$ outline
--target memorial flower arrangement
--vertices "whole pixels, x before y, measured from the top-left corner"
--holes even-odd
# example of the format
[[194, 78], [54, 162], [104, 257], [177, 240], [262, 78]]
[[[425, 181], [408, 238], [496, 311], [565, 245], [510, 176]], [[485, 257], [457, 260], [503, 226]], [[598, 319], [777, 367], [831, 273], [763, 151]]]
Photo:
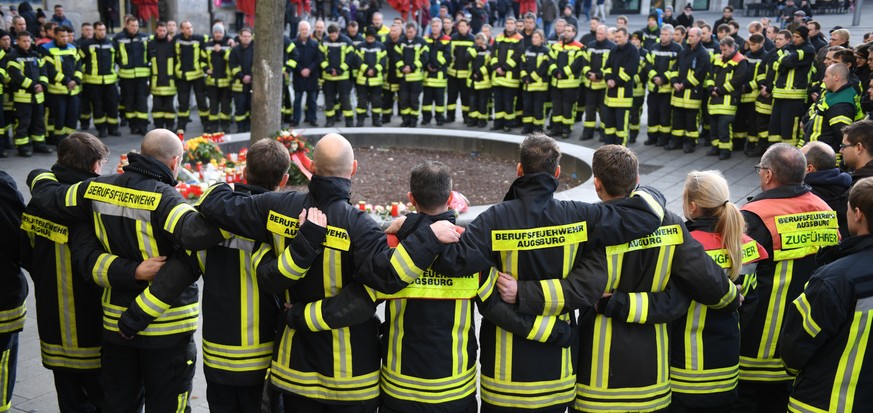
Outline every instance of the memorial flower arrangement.
[[306, 185], [311, 178], [311, 161], [308, 154], [313, 150], [313, 145], [304, 138], [301, 131], [295, 131], [292, 129], [283, 129], [275, 132], [275, 139], [284, 145], [289, 151], [292, 162], [296, 167], [290, 167], [288, 185]]
[[224, 157], [222, 152], [216, 142], [204, 136], [200, 136], [183, 142], [183, 146], [185, 151], [185, 162], [195, 162], [209, 163], [213, 160], [220, 159]]

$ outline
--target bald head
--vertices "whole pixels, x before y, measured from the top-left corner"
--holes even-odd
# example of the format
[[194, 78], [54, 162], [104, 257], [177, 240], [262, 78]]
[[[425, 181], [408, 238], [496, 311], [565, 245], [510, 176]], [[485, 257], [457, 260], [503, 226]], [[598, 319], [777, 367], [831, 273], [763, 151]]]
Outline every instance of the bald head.
[[808, 167], [812, 167], [812, 171], [807, 172], [830, 170], [836, 168], [836, 157], [834, 149], [829, 145], [820, 141], [813, 141], [806, 144], [801, 148], [801, 152], [805, 155]]
[[[178, 162], [183, 152], [182, 143], [176, 134], [166, 129], [153, 129], [144, 136], [141, 146], [141, 151], [143, 155], [149, 156], [154, 158], [166, 165], [174, 172], [178, 166]], [[173, 159], [178, 156], [179, 159]]]
[[341, 135], [334, 133], [329, 133], [319, 140], [315, 146], [313, 159], [314, 165], [314, 172], [319, 175], [327, 177], [332, 177], [351, 178], [355, 171], [356, 165], [353, 149], [348, 141]]

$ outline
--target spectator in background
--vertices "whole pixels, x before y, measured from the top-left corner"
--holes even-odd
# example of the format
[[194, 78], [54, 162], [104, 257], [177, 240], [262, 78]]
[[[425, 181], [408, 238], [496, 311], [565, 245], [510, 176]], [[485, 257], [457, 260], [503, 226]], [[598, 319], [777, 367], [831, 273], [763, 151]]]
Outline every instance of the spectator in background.
[[674, 12], [673, 7], [669, 5], [665, 7], [664, 13], [662, 17], [662, 25], [669, 24], [675, 27], [679, 24], [678, 19], [674, 16]]
[[694, 17], [692, 13], [693, 11], [692, 5], [689, 3], [683, 7], [683, 13], [676, 18], [678, 24], [686, 27], [687, 30], [694, 26]]
[[73, 26], [72, 22], [66, 17], [64, 13], [64, 9], [62, 5], [59, 4], [54, 6], [54, 13], [50, 21], [55, 23], [61, 27], [66, 26], [72, 28]]
[[733, 12], [734, 10], [732, 6], [726, 6], [723, 10], [723, 17], [715, 21], [712, 27], [717, 28], [722, 24], [727, 24], [733, 20]]
[[119, 24], [119, 0], [98, 0], [98, 8], [100, 15], [100, 20], [105, 23], [108, 33], [114, 33], [116, 28]]
[[[556, 0], [542, 0], [540, 8], [541, 15], [543, 26], [543, 31], [548, 39], [554, 23], [558, 16], [558, 13]], [[588, 16], [587, 10], [585, 15]]]
[[852, 186], [852, 177], [838, 168], [836, 154], [830, 145], [819, 141], [815, 141], [805, 144], [801, 149], [806, 158], [807, 165], [804, 183], [811, 187], [811, 192], [827, 203], [837, 214], [841, 234], [844, 238], [849, 235], [846, 229], [846, 206], [841, 201], [843, 195]]
[[5, 30], [9, 30], [13, 25], [13, 18], [17, 16], [18, 15], [17, 11], [17, 7], [13, 5], [10, 5], [8, 9], [8, 13], [5, 14], [4, 17], [6, 28]]
[[38, 35], [39, 31], [39, 25], [38, 21], [37, 16], [30, 3], [26, 1], [24, 1], [19, 4], [18, 13], [25, 21], [26, 26], [26, 30], [31, 33], [34, 37]]
[[821, 31], [821, 27], [820, 23], [814, 20], [810, 20], [806, 22], [807, 27], [809, 30], [809, 40], [817, 52], [823, 48], [828, 45], [828, 41], [825, 37]]
[[804, 12], [806, 17], [808, 18], [812, 18], [813, 17], [813, 13], [808, 1], [809, 0], [802, 0], [799, 9], [800, 10]]
[[830, 33], [829, 46], [840, 46], [846, 48], [850, 48], [849, 41], [850, 43], [850, 36], [849, 31], [845, 29], [840, 28], [831, 31]]

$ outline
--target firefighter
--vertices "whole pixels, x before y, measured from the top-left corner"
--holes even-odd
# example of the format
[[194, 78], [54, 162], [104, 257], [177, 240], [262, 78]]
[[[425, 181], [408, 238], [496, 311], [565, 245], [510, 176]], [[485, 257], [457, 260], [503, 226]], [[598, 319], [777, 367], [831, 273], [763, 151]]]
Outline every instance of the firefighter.
[[[339, 27], [332, 23], [327, 29], [328, 35], [320, 45], [321, 53], [324, 57], [321, 63], [321, 71], [323, 83], [322, 88], [324, 93], [326, 122], [324, 127], [332, 127], [338, 118], [344, 117], [346, 127], [353, 127], [353, 113], [350, 100], [351, 85], [350, 80], [351, 69], [354, 62], [354, 49], [349, 39], [340, 33]], [[338, 113], [336, 106], [338, 104], [342, 107], [342, 113]]]
[[468, 126], [476, 126], [482, 128], [487, 126], [489, 111], [489, 104], [491, 96], [490, 62], [492, 52], [486, 35], [482, 33], [478, 33], [475, 37], [475, 46], [467, 49], [469, 55], [471, 56], [469, 62], [469, 71], [470, 75], [467, 81], [467, 87], [470, 92], [470, 122]]
[[628, 138], [628, 112], [631, 108], [633, 103], [633, 77], [637, 72], [639, 64], [639, 50], [628, 42], [628, 30], [620, 28], [615, 32], [616, 44], [615, 51], [610, 54], [604, 65], [603, 72], [607, 87], [605, 102], [606, 107], [604, 121], [605, 143], [626, 145]]
[[[709, 25], [705, 24], [700, 27], [702, 36], [700, 43], [709, 52], [711, 61], [712, 62], [720, 52], [719, 43], [713, 33], [713, 29]], [[700, 133], [700, 137], [704, 146], [708, 146], [710, 143], [710, 116], [707, 109], [708, 99], [704, 99], [702, 103], [700, 115], [700, 122], [702, 126]]]
[[754, 120], [758, 134], [758, 143], [748, 151], [747, 156], [752, 157], [760, 157], [772, 143], [780, 141], [781, 137], [774, 137], [772, 142], [769, 136], [769, 122], [772, 112], [773, 94], [772, 96], [773, 86], [777, 72], [775, 64], [782, 54], [786, 53], [785, 47], [790, 44], [790, 32], [784, 31], [778, 33], [774, 39], [774, 49], [768, 52], [765, 58], [762, 62], [762, 73], [759, 77], [759, 92], [755, 102], [755, 116]]
[[842, 129], [860, 119], [864, 116], [858, 104], [859, 99], [852, 84], [848, 83], [849, 69], [843, 63], [836, 63], [826, 69], [823, 80], [825, 90], [817, 102], [812, 105], [810, 113], [804, 117], [802, 124], [804, 128], [804, 142], [820, 141], [834, 148], [834, 152], [839, 151], [842, 138]]
[[[615, 205], [553, 202], [553, 194], [558, 185], [560, 151], [556, 141], [538, 132], [528, 136], [521, 145], [517, 179], [513, 182], [504, 201], [481, 214], [467, 226], [459, 244], [446, 245], [431, 269], [450, 277], [493, 268], [525, 280], [550, 296], [563, 297], [571, 293], [561, 289], [561, 280], [576, 264], [588, 269], [577, 291], [592, 305], [604, 292], [606, 272], [602, 249], [597, 247], [601, 242], [610, 243], [629, 240], [655, 230], [662, 209], [649, 194], [635, 195]], [[572, 362], [577, 349], [575, 342], [568, 348], [540, 343], [538, 334], [518, 335], [485, 318], [480, 328], [480, 390], [483, 412], [514, 411], [563, 412], [572, 401], [575, 393], [575, 376]], [[566, 308], [559, 303], [534, 310], [527, 307], [525, 302], [506, 301], [520, 313], [553, 316], [576, 327]]]
[[9, 85], [14, 103], [15, 126], [13, 136], [14, 143], [18, 150], [19, 156], [30, 157], [34, 151], [38, 153], [50, 153], [54, 151], [45, 143], [44, 91], [47, 87], [48, 80], [44, 63], [37, 52], [32, 46], [32, 38], [28, 32], [18, 32], [18, 41], [9, 56], [6, 69], [10, 80]]
[[605, 94], [607, 87], [604, 77], [605, 64], [610, 54], [615, 50], [616, 46], [607, 36], [607, 29], [606, 25], [599, 25], [595, 32], [595, 40], [585, 46], [585, 62], [582, 72], [584, 76], [583, 82], [585, 89], [585, 118], [583, 124], [582, 140], [590, 140], [594, 138], [594, 133], [597, 128], [597, 115], [600, 114], [601, 128], [604, 119], [605, 105]]
[[701, 109], [702, 102], [708, 98], [704, 93], [704, 84], [710, 70], [710, 56], [707, 50], [701, 43], [701, 30], [697, 28], [689, 28], [687, 38], [688, 46], [681, 51], [677, 60], [677, 70], [675, 75], [671, 80], [673, 91], [671, 102], [673, 109], [672, 131], [669, 143], [663, 145], [665, 150], [672, 150], [682, 148], [685, 153], [692, 153], [696, 146], [699, 135], [698, 117]]
[[[32, 204], [46, 213], [46, 219], [72, 221], [93, 227], [87, 231], [103, 249], [137, 263], [155, 257], [170, 257], [156, 277], [185, 277], [195, 270], [186, 250], [203, 250], [225, 239], [220, 230], [206, 222], [182, 197], [174, 188], [184, 152], [179, 137], [166, 129], [153, 129], [143, 139], [140, 153], [129, 153], [125, 173], [103, 177], [69, 186], [60, 183], [44, 170], [35, 170], [28, 175], [28, 182], [32, 189]], [[193, 338], [199, 313], [197, 285], [189, 284], [181, 296], [165, 301], [150, 293], [148, 284], [129, 278], [118, 280], [110, 275], [125, 264], [107, 253], [91, 254], [84, 260], [79, 260], [80, 269], [91, 276], [104, 290], [102, 296], [104, 340], [101, 359], [106, 411], [133, 412], [141, 409], [143, 398], [151, 411], [187, 411], [194, 372], [196, 353]], [[129, 228], [143, 226], [162, 230], [132, 233]], [[146, 321], [138, 314], [151, 314], [162, 311], [160, 318]]]
[[48, 82], [47, 93], [47, 102], [51, 109], [52, 117], [49, 121], [54, 125], [54, 136], [47, 140], [51, 143], [56, 144], [67, 135], [76, 131], [79, 114], [79, 95], [82, 89], [82, 65], [77, 47], [67, 42], [72, 36], [72, 29], [63, 26], [55, 27], [55, 41], [46, 44], [43, 48], [43, 58], [47, 73]]
[[784, 54], [778, 58], [774, 64], [776, 72], [772, 90], [773, 100], [773, 107], [768, 128], [770, 141], [778, 140], [794, 145], [802, 135], [800, 120], [806, 108], [807, 91], [809, 84], [809, 75], [815, 55], [815, 50], [808, 41], [808, 27], [801, 25], [791, 33], [791, 44], [784, 49]]
[[113, 43], [106, 36], [106, 26], [101, 22], [94, 22], [94, 38], [82, 42], [79, 46], [80, 57], [83, 63], [85, 91], [89, 98], [91, 104], [94, 124], [100, 138], [104, 138], [108, 136], [121, 136], [118, 127], [118, 111], [119, 99], [117, 81], [118, 83], [118, 75], [115, 70], [116, 56], [117, 51]]
[[25, 206], [22, 196], [18, 191], [14, 179], [5, 172], [0, 170], [0, 227], [5, 235], [0, 245], [4, 253], [0, 259], [0, 377], [4, 386], [0, 390], [0, 408], [7, 410], [12, 409], [13, 392], [16, 378], [19, 342], [19, 334], [23, 329], [27, 310], [25, 300], [28, 294], [28, 286], [21, 269], [21, 239], [18, 235]]
[[722, 53], [714, 60], [711, 74], [706, 84], [710, 94], [708, 102], [708, 111], [711, 117], [711, 138], [712, 147], [706, 156], [718, 156], [720, 160], [730, 159], [733, 148], [733, 136], [732, 127], [742, 92], [748, 76], [748, 63], [744, 56], [737, 51], [736, 44], [731, 37], [726, 37], [719, 43]]
[[[298, 27], [298, 34], [293, 42], [296, 50], [300, 54], [294, 72], [293, 83], [295, 94], [292, 126], [297, 126], [302, 119], [312, 126], [317, 126], [316, 117], [317, 104], [316, 104], [318, 92], [320, 75], [320, 65], [323, 58], [317, 41], [310, 36], [310, 24], [306, 21], [301, 21]], [[240, 86], [240, 90], [247, 89]], [[247, 90], [252, 89], [248, 85]], [[304, 104], [304, 93], [305, 95], [305, 107]], [[239, 117], [239, 110], [236, 115]], [[305, 109], [305, 119], [303, 117]], [[248, 95], [250, 100], [250, 92]]]
[[[83, 93], [81, 93], [80, 98], [80, 130], [88, 130], [92, 116], [92, 106], [90, 102], [90, 98], [83, 86]], [[73, 43], [78, 49], [85, 41], [93, 38], [94, 29], [92, 23], [88, 22], [84, 22], [81, 26], [80, 31], [80, 37]]]
[[422, 89], [424, 76], [424, 68], [427, 64], [426, 59], [429, 54], [429, 48], [426, 42], [417, 35], [417, 29], [415, 23], [407, 23], [405, 27], [405, 35], [393, 47], [396, 61], [395, 70], [400, 81], [398, 94], [399, 98], [398, 105], [403, 121], [400, 127], [413, 127], [417, 125], [419, 113], [419, 101]]
[[[523, 84], [523, 90], [522, 94], [524, 106], [524, 111], [522, 136], [535, 131], [542, 132], [545, 124], [545, 103], [548, 97], [548, 91], [550, 82], [549, 69], [551, 65], [549, 48], [544, 45], [546, 35], [540, 30], [535, 30], [531, 37], [532, 45], [526, 50], [522, 60], [521, 80]], [[578, 67], [581, 69], [581, 62]]]
[[150, 88], [152, 96], [152, 117], [156, 128], [173, 129], [175, 124], [175, 109], [173, 101], [176, 94], [174, 53], [172, 40], [168, 35], [166, 22], [157, 22], [154, 36], [148, 43], [148, 58], [150, 62]]
[[399, 56], [395, 51], [395, 46], [399, 44], [401, 40], [401, 34], [404, 28], [400, 25], [396, 24], [391, 26], [388, 33], [385, 37], [384, 44], [388, 54], [388, 69], [383, 87], [382, 102], [382, 124], [390, 123], [394, 110], [395, 103], [398, 99], [400, 83], [400, 77], [396, 68]]
[[521, 58], [524, 53], [523, 38], [516, 30], [516, 20], [510, 16], [506, 21], [504, 31], [495, 38], [493, 46], [491, 67], [492, 71], [491, 78], [495, 119], [491, 130], [503, 130], [507, 131], [516, 126], [515, 100], [519, 98], [520, 86], [520, 70]]
[[125, 109], [124, 114], [132, 134], [146, 135], [148, 123], [148, 95], [149, 91], [148, 80], [150, 73], [147, 47], [149, 36], [139, 31], [139, 20], [133, 16], [126, 16], [124, 30], [115, 36], [113, 40], [116, 51], [116, 60], [121, 90], [121, 99]]
[[648, 80], [648, 137], [644, 143], [646, 145], [661, 143], [661, 146], [666, 145], [672, 133], [671, 122], [671, 107], [670, 102], [673, 89], [670, 81], [677, 69], [678, 56], [683, 47], [673, 41], [674, 27], [666, 23], [660, 30], [660, 41], [655, 43], [645, 56], [646, 66], [643, 72]]
[[640, 61], [638, 67], [637, 73], [633, 78], [633, 104], [628, 117], [629, 125], [629, 143], [635, 143], [639, 135], [642, 111], [645, 100], [647, 85], [647, 72], [644, 70], [647, 63], [646, 57], [650, 51], [643, 48], [641, 42], [642, 36], [641, 32], [635, 32], [630, 35], [630, 43], [640, 51]]
[[788, 306], [781, 338], [781, 357], [788, 372], [797, 376], [788, 403], [788, 411], [857, 411], [865, 409], [873, 401], [864, 384], [870, 382], [870, 357], [862, 357], [871, 344], [868, 323], [873, 292], [869, 280], [871, 219], [873, 212], [873, 179], [865, 178], [853, 186], [849, 194], [847, 211], [851, 236], [819, 256], [824, 266], [811, 277], [803, 292]]
[[[28, 240], [27, 255], [23, 259], [34, 284], [42, 365], [52, 371], [60, 411], [98, 411], [102, 408], [103, 388], [100, 377], [101, 371], [102, 321], [100, 296], [101, 288], [91, 280], [91, 274], [84, 274], [74, 262], [71, 250], [81, 248], [79, 233], [88, 227], [73, 229], [75, 223], [47, 218], [48, 213], [31, 204], [24, 213], [22, 227]], [[98, 176], [109, 155], [109, 148], [93, 135], [75, 131], [58, 144], [58, 160], [52, 167], [51, 175], [62, 184], [71, 185]], [[116, 257], [114, 258], [127, 264], [115, 267], [122, 270], [109, 275], [118, 283], [137, 279], [148, 281], [161, 266], [163, 259], [157, 258], [139, 263]]]
[[368, 26], [365, 41], [356, 48], [357, 60], [359, 64], [355, 80], [357, 99], [357, 127], [363, 127], [369, 109], [372, 115], [372, 125], [379, 128], [382, 124], [381, 120], [382, 100], [382, 88], [386, 71], [392, 70], [388, 65], [388, 52], [383, 44], [377, 40], [377, 33], [375, 28]]
[[642, 34], [642, 47], [648, 50], [652, 50], [657, 43], [663, 38], [661, 35], [662, 28], [659, 23], [659, 16], [656, 14], [648, 14], [646, 27], [641, 30]]
[[579, 84], [580, 80], [578, 76], [580, 66], [584, 65], [586, 51], [584, 45], [575, 40], [576, 28], [572, 25], [567, 25], [562, 33], [562, 37], [560, 41], [552, 44], [549, 53], [549, 70], [552, 102], [551, 123], [553, 135], [565, 139], [569, 138], [575, 118], [574, 117], [573, 106], [577, 100], [576, 95], [579, 91]]
[[231, 98], [232, 92], [231, 88], [232, 70], [229, 64], [230, 56], [232, 48], [229, 43], [229, 39], [225, 35], [224, 25], [215, 24], [212, 29], [213, 37], [203, 44], [203, 51], [205, 63], [206, 79], [206, 90], [209, 103], [209, 119], [204, 125], [204, 133], [211, 133], [230, 130], [231, 112]]
[[202, 123], [208, 123], [209, 106], [207, 102], [206, 91], [204, 62], [202, 56], [207, 39], [205, 35], [194, 34], [192, 25], [190, 21], [183, 21], [180, 25], [180, 33], [173, 38], [175, 54], [175, 71], [178, 93], [178, 129], [185, 130], [190, 120], [191, 91], [193, 89], [199, 115]]
[[733, 126], [735, 149], [740, 149], [736, 146], [737, 140], [745, 141], [743, 148], [745, 153], [749, 153], [757, 144], [759, 132], [755, 120], [755, 103], [760, 92], [759, 80], [764, 79], [767, 53], [764, 48], [764, 36], [759, 33], [751, 34], [745, 44], [748, 50], [744, 54], [748, 63], [748, 70], [747, 81], [743, 86], [743, 90]]
[[[251, 124], [250, 118], [251, 106], [252, 75], [254, 60], [254, 46], [252, 38], [253, 34], [250, 28], [244, 27], [239, 34], [240, 42], [231, 51], [228, 63], [233, 80], [231, 88], [233, 93], [234, 107], [234, 120], [237, 125], [237, 133], [250, 132]], [[300, 27], [304, 26], [302, 21]]]
[[296, 48], [296, 45], [288, 35], [283, 35], [283, 47], [284, 53], [282, 97], [282, 122], [295, 126], [293, 120], [293, 106], [292, 93], [290, 89], [293, 73], [299, 59], [299, 52]]
[[452, 55], [450, 45], [451, 37], [442, 33], [442, 21], [436, 17], [431, 20], [431, 35], [425, 37], [428, 47], [428, 55], [426, 59], [425, 74], [423, 85], [422, 110], [422, 125], [429, 125], [431, 120], [435, 115], [437, 126], [442, 126], [445, 122], [445, 104], [447, 81], [447, 68], [451, 63]]
[[[691, 237], [681, 218], [667, 210], [656, 230], [642, 237], [620, 244], [606, 243], [606, 257], [600, 265], [609, 267], [605, 288], [598, 293], [581, 289], [589, 284], [590, 270], [586, 264], [575, 267], [567, 278], [555, 280], [551, 285], [531, 280], [517, 281], [512, 277], [501, 275], [498, 284], [502, 291], [516, 290], [519, 296], [503, 299], [520, 304], [520, 311], [530, 314], [546, 314], [554, 312], [557, 306], [565, 311], [594, 305], [598, 315], [582, 315], [580, 329], [580, 344], [576, 378], [574, 412], [612, 411], [633, 412], [655, 411], [667, 408], [671, 401], [671, 379], [669, 373], [668, 327], [663, 316], [687, 309], [686, 304], [660, 300], [647, 301], [648, 293], [662, 291], [669, 285], [668, 280], [677, 280], [676, 285], [686, 295], [714, 309], [736, 310], [741, 302], [740, 294], [721, 269]], [[598, 194], [605, 204], [615, 206], [638, 186], [638, 160], [630, 149], [616, 145], [605, 145], [595, 152], [592, 165]], [[525, 272], [519, 272], [519, 280], [525, 276]]]
[[[359, 282], [384, 293], [395, 293], [419, 277], [440, 251], [441, 242], [457, 241], [458, 236], [453, 224], [444, 221], [422, 226], [393, 251], [388, 248], [384, 234], [366, 214], [349, 204], [350, 179], [356, 168], [353, 150], [348, 141], [338, 134], [328, 134], [319, 140], [314, 149], [314, 173], [307, 192], [286, 192], [251, 196], [232, 191], [226, 184], [214, 186], [201, 200], [199, 209], [234, 234], [267, 243], [266, 248], [278, 256], [278, 267], [282, 272], [273, 285], [274, 291], [281, 290], [283, 301], [306, 312], [318, 310], [313, 302], [334, 296]], [[380, 351], [377, 336], [377, 319], [370, 314], [365, 317], [365, 321], [351, 326], [334, 328], [326, 327], [331, 331], [311, 332], [284, 326], [271, 366], [270, 382], [284, 394], [286, 411], [297, 413], [354, 407], [359, 412], [374, 412], [378, 404]], [[314, 383], [308, 377], [324, 377]], [[347, 391], [352, 385], [356, 391]]]
[[785, 344], [779, 339], [786, 313], [791, 302], [800, 295], [813, 272], [819, 267], [815, 255], [820, 248], [835, 245], [839, 242], [837, 215], [825, 202], [810, 192], [810, 188], [802, 183], [806, 168], [806, 159], [799, 149], [784, 143], [778, 143], [769, 147], [756, 167], [760, 179], [762, 191], [741, 208], [747, 224], [747, 233], [767, 250], [769, 258], [759, 262], [757, 273], [759, 300], [748, 322], [741, 330], [739, 398], [735, 408], [764, 411], [784, 410], [788, 403], [788, 396], [793, 379], [786, 371], [780, 358], [780, 346]]
[[0, 30], [0, 94], [2, 94], [3, 105], [0, 117], [0, 141], [0, 158], [4, 158], [8, 157], [7, 149], [16, 149], [9, 137], [9, 131], [12, 127], [13, 122], [10, 121], [14, 118], [12, 98], [8, 87], [3, 87], [8, 84], [8, 73], [6, 69], [8, 64], [9, 53], [11, 52], [11, 40], [8, 32]]
[[447, 69], [447, 92], [448, 96], [447, 103], [447, 116], [446, 120], [449, 124], [455, 121], [458, 97], [460, 97], [461, 103], [461, 112], [464, 124], [472, 127], [469, 123], [470, 117], [470, 92], [467, 86], [467, 81], [470, 75], [468, 68], [471, 56], [468, 52], [468, 49], [474, 46], [475, 40], [474, 35], [470, 33], [469, 23], [466, 20], [462, 19], [456, 23], [457, 32], [451, 36], [451, 61]]

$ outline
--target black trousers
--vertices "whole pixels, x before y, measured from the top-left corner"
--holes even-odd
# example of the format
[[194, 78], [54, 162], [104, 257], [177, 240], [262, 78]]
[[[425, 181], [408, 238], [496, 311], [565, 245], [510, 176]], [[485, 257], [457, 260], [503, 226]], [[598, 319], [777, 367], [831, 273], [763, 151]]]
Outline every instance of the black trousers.
[[393, 115], [395, 102], [399, 101], [399, 83], [393, 84], [387, 83], [383, 85], [382, 104], [382, 111], [383, 121]]
[[111, 127], [118, 124], [118, 109], [119, 101], [118, 88], [116, 84], [106, 84], [102, 85], [94, 84], [85, 84], [85, 93], [89, 95], [93, 111], [92, 115], [95, 127], [99, 129], [104, 128], [108, 125]]
[[148, 124], [148, 104], [147, 102], [149, 93], [148, 78], [135, 78], [131, 79], [120, 79], [121, 93], [121, 100], [125, 109], [124, 116], [130, 123], [130, 127], [144, 126]]
[[19, 340], [18, 339], [18, 332], [13, 333], [8, 333], [0, 334], [0, 406], [11, 406], [11, 400], [13, 393], [16, 377], [17, 364]]
[[711, 115], [711, 119], [710, 138], [713, 146], [717, 145], [719, 149], [728, 150], [733, 150], [733, 133], [732, 129], [735, 117], [734, 115]]
[[605, 138], [605, 144], [609, 144], [626, 145], [628, 138], [629, 114], [631, 108], [619, 107], [607, 107], [603, 114], [603, 119]]
[[242, 92], [233, 92], [233, 97], [235, 109], [234, 120], [236, 122], [238, 127], [243, 126], [243, 128], [250, 126], [251, 96], [251, 91], [250, 87], [245, 86]]
[[[605, 89], [586, 89], [585, 105], [585, 116], [583, 126], [586, 130], [586, 133], [593, 133], [593, 131], [596, 126], [598, 111], [603, 122], [604, 112], [606, 108], [605, 103]], [[588, 132], [589, 128], [592, 132]]]
[[156, 128], [165, 128], [170, 129], [174, 127], [176, 112], [174, 105], [174, 96], [169, 96], [153, 95], [152, 100], [152, 116]]
[[799, 123], [805, 109], [805, 102], [801, 99], [773, 99], [772, 112], [770, 119], [768, 128], [770, 141], [780, 141], [794, 145], [801, 134]]
[[232, 94], [231, 87], [227, 87], [207, 86], [207, 93], [210, 105], [209, 112], [209, 128], [211, 132], [217, 131], [221, 129], [221, 125], [230, 125], [231, 115], [231, 100]]
[[375, 413], [379, 403], [378, 398], [369, 401], [352, 404], [328, 404], [321, 401], [291, 394], [285, 393], [283, 396], [285, 413]]
[[15, 121], [13, 137], [15, 146], [18, 147], [30, 144], [34, 142], [44, 142], [46, 130], [45, 127], [45, 109], [43, 103], [37, 103], [34, 97], [30, 103], [24, 103], [14, 102]]
[[142, 349], [109, 343], [104, 343], [102, 353], [102, 376], [106, 401], [105, 408], [107, 412], [120, 413], [137, 413], [144, 400], [146, 413], [183, 412], [191, 412], [188, 400], [191, 392], [197, 354], [192, 335], [188, 334], [186, 338], [182, 339], [178, 344], [166, 348], [156, 349]]
[[576, 108], [577, 108], [574, 120], [579, 119], [579, 121], [583, 121], [583, 116], [586, 105], [586, 91], [587, 89], [584, 84], [580, 84], [576, 101]]
[[282, 107], [281, 111], [284, 120], [290, 120], [293, 115], [293, 103], [289, 86], [287, 83], [283, 83], [282, 96]]
[[493, 92], [495, 119], [494, 125], [498, 127], [503, 127], [506, 123], [514, 121], [515, 117], [515, 102], [518, 97], [519, 88], [515, 88], [500, 86], [495, 86], [492, 88]]
[[354, 113], [352, 109], [350, 96], [351, 92], [351, 84], [349, 80], [341, 80], [335, 81], [327, 80], [323, 82], [324, 102], [324, 113], [327, 118], [333, 118], [336, 114], [336, 106], [338, 102], [341, 107], [343, 116], [350, 119]]
[[733, 412], [738, 413], [760, 413], [779, 412], [787, 410], [788, 400], [792, 386], [791, 382], [756, 382], [740, 380], [737, 389], [739, 397], [733, 408]]
[[56, 137], [64, 137], [76, 131], [77, 125], [79, 118], [79, 108], [80, 100], [79, 95], [62, 95], [46, 94], [46, 101], [47, 105], [50, 109], [51, 118], [49, 121], [53, 126], [53, 132]]
[[374, 117], [380, 115], [382, 111], [382, 85], [376, 86], [356, 85], [357, 99], [357, 106], [356, 110], [358, 118], [363, 118], [367, 117], [368, 110], [371, 110]]
[[723, 406], [692, 407], [687, 407], [679, 405], [674, 401], [671, 405], [667, 410], [671, 413], [731, 413], [731, 405]]
[[643, 105], [645, 100], [644, 96], [635, 96], [633, 99], [633, 104], [631, 109], [629, 112], [629, 129], [635, 139], [639, 132]]
[[491, 89], [481, 89], [477, 90], [473, 88], [470, 88], [470, 112], [469, 116], [473, 119], [477, 119], [481, 121], [487, 121], [489, 117], [489, 110], [488, 106], [491, 95]]
[[445, 101], [446, 97], [446, 89], [442, 87], [423, 87], [422, 107], [423, 117], [424, 120], [430, 120], [435, 112], [436, 119], [440, 121], [444, 120], [444, 114], [446, 110], [446, 105]]
[[190, 123], [190, 105], [191, 91], [193, 89], [201, 121], [205, 120], [208, 113], [208, 104], [206, 96], [206, 86], [204, 77], [193, 80], [176, 80], [176, 84], [178, 93], [178, 111], [180, 127], [184, 124]]
[[[316, 122], [317, 103], [318, 89], [315, 90], [295, 90], [293, 117], [293, 121], [299, 123], [304, 112], [305, 108], [305, 121], [310, 122]], [[250, 96], [249, 99], [249, 107], [247, 111], [250, 109]], [[240, 112], [238, 110], [237, 116], [238, 118]], [[235, 99], [235, 106], [236, 104], [236, 97]]]
[[551, 124], [556, 127], [560, 125], [563, 131], [565, 129], [569, 132], [575, 122], [575, 116], [573, 112], [573, 107], [577, 100], [578, 88], [558, 88], [556, 87], [552, 89], [552, 102], [553, 104], [551, 118]]
[[696, 144], [697, 140], [700, 135], [698, 121], [700, 110], [696, 109], [678, 108], [673, 108], [673, 119], [671, 133], [673, 139], [678, 140], [678, 143], [690, 142]]
[[755, 111], [754, 102], [748, 102], [746, 103], [740, 103], [738, 107], [733, 128], [734, 137], [738, 139], [748, 139], [749, 142], [755, 142], [758, 140], [757, 129], [757, 122], [755, 122]]
[[[660, 136], [662, 134], [671, 134], [671, 107], [670, 105], [671, 93], [654, 93], [650, 92], [648, 95], [648, 132], [649, 138]], [[637, 118], [637, 124], [639, 123]]]
[[79, 95], [80, 97], [80, 101], [79, 120], [83, 126], [90, 122], [92, 117], [92, 109], [91, 98], [87, 89], [87, 85], [83, 85], [82, 91]]
[[423, 86], [423, 81], [413, 81], [409, 82], [401, 79], [400, 85], [398, 106], [400, 110], [400, 114], [403, 116], [417, 117], [420, 112], [419, 107], [420, 97]]
[[231, 386], [207, 380], [207, 384], [206, 395], [209, 406], [209, 411], [216, 413], [261, 413], [261, 400], [263, 385], [253, 386]]
[[522, 121], [526, 124], [532, 124], [537, 128], [541, 129], [544, 124], [544, 105], [548, 95], [548, 91], [522, 91], [523, 109], [523, 116]]
[[100, 371], [89, 371], [75, 372], [63, 370], [53, 370], [55, 387], [57, 394], [58, 403], [61, 413], [97, 413], [103, 411], [103, 403], [104, 395]]
[[466, 119], [470, 111], [470, 89], [467, 85], [466, 78], [458, 78], [449, 76], [447, 80], [447, 111], [449, 120], [453, 120], [455, 116], [458, 98], [460, 97], [461, 103], [461, 110], [463, 118]]

